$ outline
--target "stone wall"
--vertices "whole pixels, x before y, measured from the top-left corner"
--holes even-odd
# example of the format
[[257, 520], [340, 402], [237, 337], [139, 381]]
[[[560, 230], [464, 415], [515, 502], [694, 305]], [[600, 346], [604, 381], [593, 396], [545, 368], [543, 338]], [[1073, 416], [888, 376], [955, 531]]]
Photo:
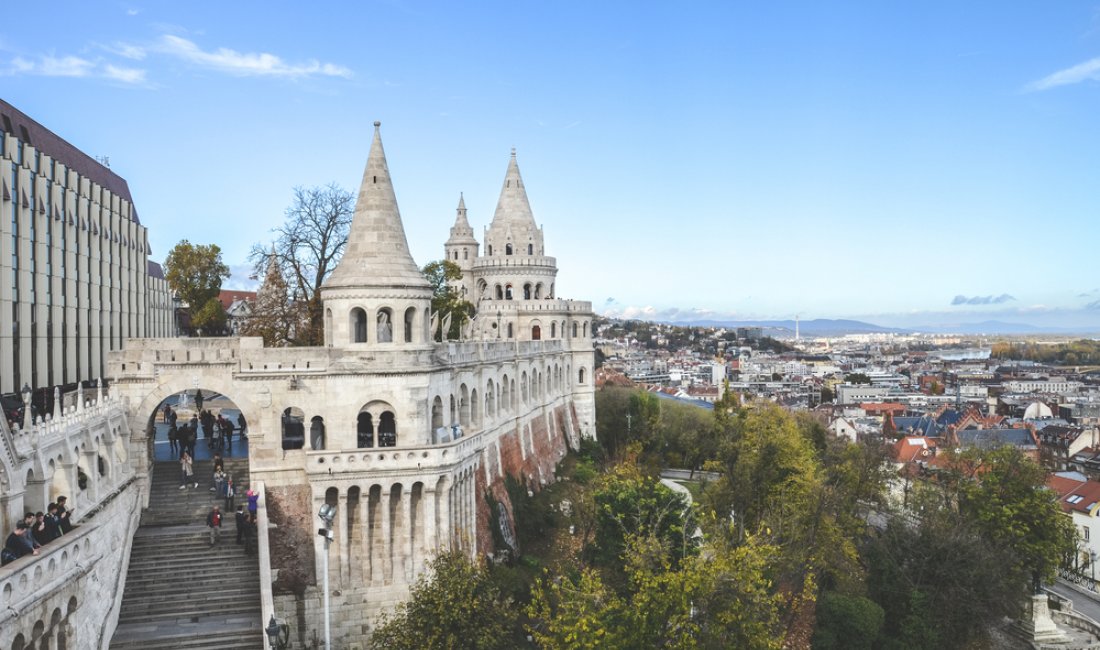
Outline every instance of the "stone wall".
[[68, 534], [44, 547], [39, 556], [26, 556], [0, 569], [0, 648], [20, 647], [65, 648], [69, 650], [91, 650], [105, 647], [114, 632], [128, 569], [131, 543], [140, 519], [141, 492], [139, 481], [131, 481], [107, 498]]

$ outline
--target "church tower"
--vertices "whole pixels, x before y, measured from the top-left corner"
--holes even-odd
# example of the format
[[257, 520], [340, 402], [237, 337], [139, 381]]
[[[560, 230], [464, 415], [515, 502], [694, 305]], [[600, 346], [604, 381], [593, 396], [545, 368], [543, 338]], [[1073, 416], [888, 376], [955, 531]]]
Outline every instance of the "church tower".
[[475, 238], [474, 232], [467, 219], [467, 210], [461, 193], [455, 223], [450, 230], [450, 236], [445, 244], [444, 258], [456, 264], [462, 271], [463, 275], [462, 279], [453, 283], [453, 287], [458, 291], [459, 296], [466, 300], [471, 300], [472, 287], [468, 283], [472, 266], [478, 255], [479, 244]]
[[402, 347], [431, 344], [428, 332], [431, 288], [411, 256], [391, 180], [380, 135], [380, 122], [374, 122], [375, 130], [357, 201], [344, 255], [321, 289], [325, 312], [325, 341], [327, 346], [391, 346]]

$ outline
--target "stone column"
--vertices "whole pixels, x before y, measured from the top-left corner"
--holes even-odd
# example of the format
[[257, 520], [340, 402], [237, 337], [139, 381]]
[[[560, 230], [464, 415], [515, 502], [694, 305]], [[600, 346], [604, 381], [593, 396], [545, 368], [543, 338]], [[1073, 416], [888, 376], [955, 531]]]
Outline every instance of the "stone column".
[[438, 518], [438, 522], [442, 529], [437, 532], [437, 547], [441, 547], [448, 551], [454, 548], [453, 532], [454, 528], [451, 521], [452, 506], [451, 497], [453, 489], [453, 482], [449, 477], [445, 483], [441, 494], [437, 494]]
[[350, 543], [350, 537], [348, 529], [347, 491], [342, 486], [338, 493], [337, 515], [335, 523], [336, 545], [338, 549], [337, 584], [346, 584], [350, 579], [349, 557]]
[[[382, 521], [386, 496], [381, 486], [380, 485], [378, 502], [371, 505], [368, 497], [368, 515], [370, 562], [370, 576], [371, 584], [376, 585], [384, 582], [384, 575]], [[373, 493], [374, 485], [369, 492]]]
[[402, 537], [402, 542], [406, 544], [401, 554], [404, 558], [404, 576], [406, 583], [412, 584], [414, 575], [416, 571], [416, 522], [414, 518], [413, 497], [411, 485], [404, 485], [401, 496], [402, 500], [400, 505], [403, 513], [405, 536]]
[[381, 525], [382, 523], [380, 550], [381, 550], [383, 583], [390, 584], [393, 576], [392, 569], [392, 521], [391, 498], [392, 485], [384, 485], [380, 495]]
[[430, 556], [440, 545], [437, 537], [436, 520], [438, 511], [437, 492], [433, 489], [425, 488], [422, 493], [421, 508], [423, 515], [424, 526], [423, 545], [425, 557]]
[[373, 572], [374, 560], [370, 543], [372, 532], [370, 525], [371, 521], [369, 516], [370, 490], [369, 485], [366, 490], [361, 489], [360, 493], [358, 523], [361, 533], [359, 559], [361, 582], [368, 583], [373, 582]]

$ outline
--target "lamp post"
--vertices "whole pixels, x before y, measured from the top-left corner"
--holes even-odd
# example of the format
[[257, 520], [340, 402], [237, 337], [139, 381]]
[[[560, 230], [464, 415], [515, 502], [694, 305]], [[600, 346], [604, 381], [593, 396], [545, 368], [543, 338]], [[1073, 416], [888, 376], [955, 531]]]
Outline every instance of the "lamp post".
[[1095, 551], [1090, 550], [1089, 554], [1090, 558], [1090, 565], [1091, 577], [1094, 583], [1095, 581], [1095, 564], [1097, 557], [1097, 555]]
[[273, 613], [264, 631], [268, 637], [270, 650], [284, 650], [287, 648], [289, 639], [289, 631], [286, 623], [277, 621]]
[[32, 390], [26, 382], [21, 391], [22, 398], [24, 403], [24, 410], [22, 428], [25, 430], [29, 429], [33, 421], [31, 405]]
[[318, 530], [318, 535], [324, 538], [325, 550], [323, 556], [323, 591], [324, 626], [325, 646], [326, 650], [331, 650], [329, 590], [329, 547], [333, 539], [332, 526], [336, 511], [336, 505], [324, 503], [317, 514], [325, 525]]

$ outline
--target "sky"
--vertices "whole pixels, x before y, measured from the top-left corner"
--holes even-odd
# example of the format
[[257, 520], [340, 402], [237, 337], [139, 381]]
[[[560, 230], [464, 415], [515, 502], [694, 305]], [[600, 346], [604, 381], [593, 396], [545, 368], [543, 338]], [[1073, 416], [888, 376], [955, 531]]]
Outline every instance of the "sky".
[[88, 154], [109, 157], [111, 169], [126, 178], [157, 262], [181, 239], [219, 245], [234, 274], [227, 288], [248, 288], [248, 249], [270, 241], [296, 188], [335, 184], [357, 193], [375, 120], [382, 121], [382, 136], [411, 250], [419, 265], [440, 258], [461, 191], [478, 238], [491, 219], [513, 146], [548, 253], [558, 258], [558, 296], [591, 300], [597, 313], [678, 321], [693, 319], [856, 318], [884, 325], [910, 326], [995, 320], [1051, 327], [1100, 327], [1100, 2], [751, 3], [562, 2], [87, 2], [63, 1], [13, 5], [0, 28], [0, 96]]

